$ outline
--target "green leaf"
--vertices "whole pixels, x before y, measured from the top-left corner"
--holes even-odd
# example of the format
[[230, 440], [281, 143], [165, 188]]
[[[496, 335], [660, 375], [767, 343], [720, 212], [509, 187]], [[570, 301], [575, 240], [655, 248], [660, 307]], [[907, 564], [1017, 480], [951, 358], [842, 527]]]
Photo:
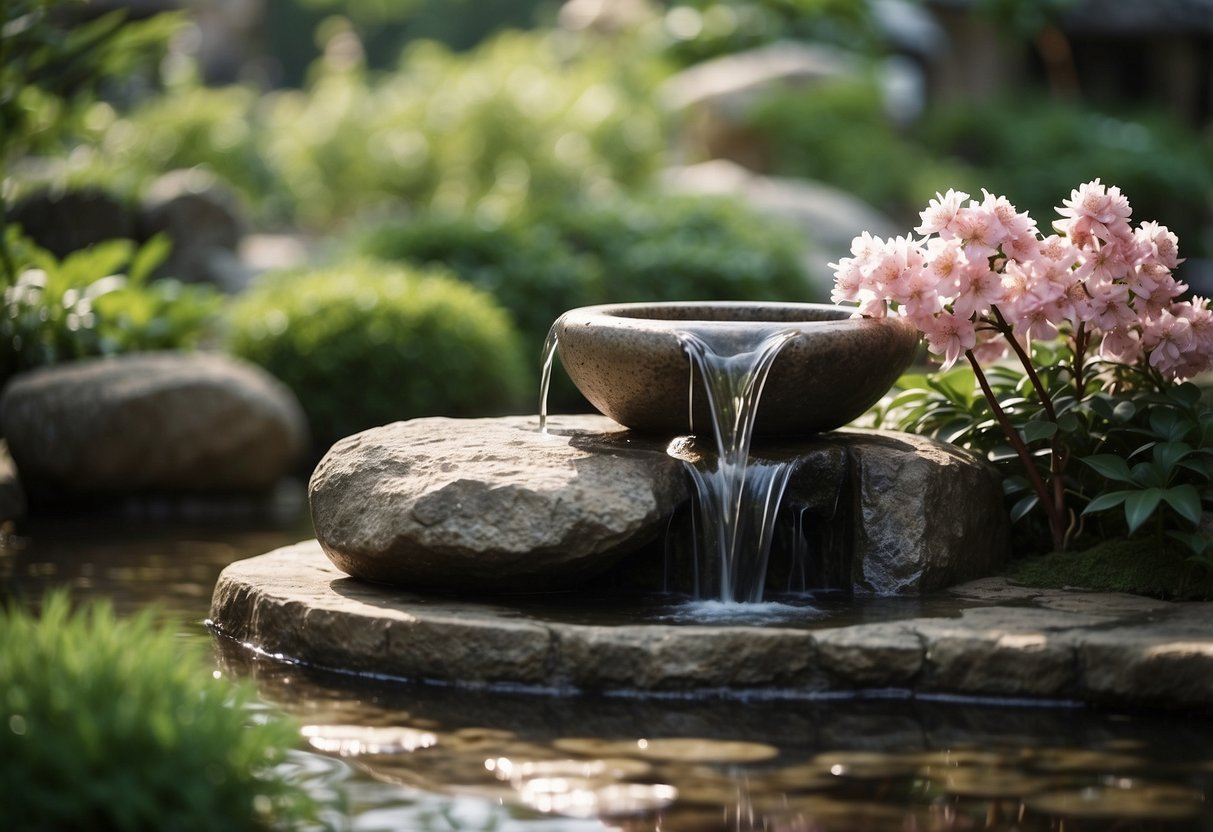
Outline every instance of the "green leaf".
[[956, 367], [944, 373], [938, 373], [928, 379], [928, 386], [943, 394], [949, 400], [966, 409], [968, 408], [976, 395], [975, 386], [975, 380], [971, 370], [966, 367]]
[[1143, 462], [1132, 466], [1131, 472], [1133, 483], [1144, 488], [1162, 488], [1166, 486], [1167, 480], [1166, 473], [1153, 463]]
[[1003, 479], [1002, 484], [1002, 488], [1004, 495], [1008, 496], [1028, 490], [1029, 486], [1027, 479], [1021, 476], [1010, 476]]
[[1111, 397], [1106, 394], [1097, 394], [1089, 400], [1090, 409], [1097, 415], [1107, 421], [1114, 421], [1114, 408]]
[[1200, 522], [1202, 514], [1202, 507], [1200, 495], [1195, 486], [1188, 484], [1183, 484], [1166, 489], [1163, 493], [1163, 499], [1179, 514], [1184, 518], [1195, 524]]
[[1130, 483], [1134, 481], [1127, 462], [1119, 456], [1112, 454], [1100, 454], [1081, 458], [1080, 461], [1092, 468], [1106, 479], [1119, 482]]
[[1152, 453], [1154, 462], [1169, 478], [1171, 473], [1178, 463], [1192, 453], [1192, 448], [1186, 443], [1174, 441], [1159, 443], [1154, 446]]
[[1112, 411], [1112, 417], [1113, 421], [1123, 424], [1130, 422], [1136, 414], [1137, 410], [1136, 406], [1132, 401], [1122, 400], [1116, 404]]
[[1056, 423], [1044, 420], [1035, 420], [1026, 423], [1022, 428], [1021, 432], [1026, 442], [1031, 443], [1039, 440], [1050, 439], [1056, 434], [1058, 427]]
[[1073, 412], [1067, 412], [1058, 417], [1057, 428], [1064, 433], [1072, 433], [1076, 432], [1082, 428], [1081, 422]]
[[135, 254], [128, 269], [128, 277], [133, 284], [142, 285], [150, 276], [153, 271], [167, 260], [172, 248], [172, 242], [167, 233], [161, 232], [150, 238]]
[[1032, 494], [1023, 498], [1015, 503], [1010, 512], [1010, 519], [1012, 523], [1017, 522], [1029, 513], [1038, 504], [1039, 500], [1038, 495]]
[[903, 390], [914, 390], [916, 389], [927, 390], [931, 389], [928, 380], [928, 375], [919, 373], [908, 373], [900, 376], [895, 386]]
[[1127, 498], [1138, 492], [1127, 490], [1118, 490], [1120, 491], [1109, 492], [1099, 495], [1088, 503], [1084, 509], [1082, 514], [1096, 513], [1116, 507], [1124, 503]]
[[1168, 396], [1177, 402], [1182, 406], [1189, 408], [1195, 407], [1200, 403], [1202, 395], [1200, 388], [1196, 384], [1186, 381], [1172, 387], [1168, 391]]
[[1149, 488], [1131, 494], [1124, 500], [1125, 514], [1130, 534], [1134, 533], [1147, 520], [1153, 515], [1163, 497], [1163, 488]]
[[1199, 532], [1189, 532], [1174, 530], [1168, 530], [1166, 535], [1185, 544], [1194, 555], [1201, 556], [1207, 551], [1213, 550], [1213, 539], [1206, 534]]
[[1018, 454], [1012, 447], [1004, 445], [992, 447], [987, 453], [987, 457], [990, 462], [998, 463], [1018, 458]]
[[1173, 441], [1182, 440], [1188, 432], [1189, 426], [1181, 416], [1173, 410], [1168, 408], [1156, 408], [1150, 411], [1149, 419], [1150, 429], [1159, 439]]

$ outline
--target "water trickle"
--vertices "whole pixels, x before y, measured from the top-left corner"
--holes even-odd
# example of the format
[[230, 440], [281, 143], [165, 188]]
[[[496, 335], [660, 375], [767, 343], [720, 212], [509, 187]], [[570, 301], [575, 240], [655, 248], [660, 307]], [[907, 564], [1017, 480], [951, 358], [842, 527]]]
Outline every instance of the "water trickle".
[[542, 347], [541, 358], [541, 372], [539, 406], [539, 431], [547, 434], [547, 420], [548, 398], [553, 364], [558, 344], [558, 328], [562, 319], [557, 319], [551, 327]]
[[[775, 357], [797, 332], [775, 328], [739, 328], [683, 330], [678, 336], [692, 362], [692, 392], [696, 372], [703, 379], [717, 452], [715, 462], [704, 459], [686, 463], [694, 488], [695, 591], [698, 598], [712, 592], [723, 601], [761, 602], [763, 596], [766, 568], [774, 533], [775, 520], [792, 467], [791, 461], [750, 460], [750, 445], [762, 390]], [[717, 565], [713, 575], [699, 565], [700, 555], [711, 557]]]

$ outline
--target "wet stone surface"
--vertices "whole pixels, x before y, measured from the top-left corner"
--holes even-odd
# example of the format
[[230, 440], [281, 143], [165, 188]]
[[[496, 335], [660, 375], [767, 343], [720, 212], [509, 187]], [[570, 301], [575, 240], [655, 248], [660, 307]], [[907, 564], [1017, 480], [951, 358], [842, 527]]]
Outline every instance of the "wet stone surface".
[[573, 621], [558, 614], [544, 615], [533, 596], [524, 605], [504, 596], [489, 603], [470, 603], [354, 580], [336, 569], [313, 540], [231, 564], [221, 575], [212, 600], [211, 623], [219, 635], [315, 667], [404, 679], [531, 687], [563, 692], [631, 690], [654, 694], [719, 691], [773, 691], [796, 696], [893, 689], [919, 694], [1085, 702], [1182, 709], [1213, 714], [1213, 605], [1164, 602], [1124, 595], [1035, 590], [988, 578], [954, 588], [950, 605], [911, 607], [905, 617], [847, 623], [864, 617], [864, 599], [853, 599], [860, 613], [832, 617], [810, 607], [791, 608], [764, 623], [690, 614], [671, 624], [669, 615], [638, 617], [636, 613]]
[[[632, 580], [661, 569], [665, 535], [680, 514], [689, 514], [690, 486], [683, 462], [668, 450], [687, 438], [656, 437], [631, 431], [600, 415], [555, 416], [542, 434], [534, 417], [483, 419], [425, 418], [385, 425], [343, 439], [331, 448], [310, 478], [309, 499], [317, 539], [334, 563], [347, 575], [413, 590], [476, 594], [596, 585], [605, 580]], [[759, 441], [751, 449], [752, 458], [791, 459], [794, 464], [783, 503], [787, 511], [802, 512], [805, 524], [834, 541], [819, 561], [823, 574], [809, 584], [884, 594], [922, 594], [993, 572], [1006, 555], [1008, 526], [999, 480], [985, 464], [951, 446], [911, 434], [846, 430], [803, 439]], [[660, 573], [646, 587], [662, 589]]]

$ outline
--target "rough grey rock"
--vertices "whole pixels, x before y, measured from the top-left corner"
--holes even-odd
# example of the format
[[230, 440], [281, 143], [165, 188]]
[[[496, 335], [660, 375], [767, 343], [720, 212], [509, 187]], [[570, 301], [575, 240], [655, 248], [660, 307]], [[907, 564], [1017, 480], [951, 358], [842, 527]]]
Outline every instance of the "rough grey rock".
[[[829, 618], [757, 627], [731, 623], [662, 624], [653, 622], [584, 624], [566, 615], [536, 613], [537, 602], [523, 610], [503, 603], [479, 604], [421, 596], [344, 577], [329, 561], [316, 541], [307, 541], [229, 565], [219, 578], [212, 601], [211, 623], [220, 634], [270, 655], [332, 669], [448, 682], [524, 684], [557, 690], [666, 692], [764, 690], [809, 697], [874, 689], [981, 697], [1083, 700], [1111, 705], [1177, 708], [1213, 714], [1213, 604], [1155, 602], [1136, 607], [1117, 594], [1028, 590], [1012, 607], [975, 599], [986, 593], [1005, 598], [991, 579], [979, 591], [958, 593], [966, 606], [960, 617], [919, 613], [897, 620], [833, 627]], [[1079, 611], [1060, 611], [1060, 598], [1082, 599]]]
[[681, 464], [660, 451], [662, 443], [631, 436], [603, 416], [553, 418], [548, 433], [539, 433], [535, 418], [473, 419], [428, 418], [388, 424], [337, 441], [316, 468], [308, 486], [313, 522], [320, 544], [342, 570], [355, 577], [394, 583], [411, 589], [493, 591], [578, 583], [609, 567], [621, 557], [654, 539], [686, 493]]
[[[667, 442], [627, 432], [606, 417], [585, 415], [554, 418], [549, 435], [539, 434], [535, 418], [461, 420], [438, 418], [397, 423], [365, 431], [337, 442], [315, 470], [308, 490], [317, 539], [346, 574], [414, 589], [485, 592], [582, 583], [658, 537], [690, 494], [682, 462], [667, 453]], [[919, 594], [991, 573], [1005, 557], [1007, 521], [996, 476], [973, 457], [928, 439], [899, 434], [847, 431], [771, 447], [798, 458], [784, 501], [808, 507], [828, 522], [843, 501], [848, 543], [838, 562], [821, 566], [826, 585], [881, 594]], [[676, 564], [671, 574], [689, 572]], [[693, 448], [679, 454], [693, 459]]]
[[173, 247], [168, 259], [158, 270], [157, 275], [171, 277], [188, 283], [207, 282], [233, 293], [245, 287], [251, 275], [236, 255], [245, 229], [239, 204], [234, 192], [216, 177], [199, 170], [190, 169], [169, 172], [157, 179], [146, 191], [141, 208], [141, 233], [145, 237], [164, 232], [170, 237]]
[[26, 196], [11, 207], [7, 221], [22, 227], [24, 233], [39, 245], [61, 259], [74, 252], [106, 240], [135, 237], [137, 220], [131, 207], [107, 192], [93, 188], [62, 190], [40, 190]]
[[137, 492], [204, 492], [258, 490], [272, 486], [291, 468], [306, 445], [307, 430], [302, 410], [290, 390], [260, 369], [219, 354], [164, 352], [91, 359], [25, 372], [13, 378], [0, 399], [0, 423], [22, 480], [31, 496], [113, 495]]
[[847, 445], [855, 470], [855, 553], [853, 575], [855, 586], [882, 594], [929, 591], [991, 574], [1006, 559], [1009, 523], [997, 474], [965, 451], [930, 439], [909, 434], [851, 431], [838, 435]]
[[745, 117], [758, 97], [777, 88], [811, 84], [851, 74], [857, 66], [855, 57], [828, 46], [790, 41], [780, 41], [771, 44], [705, 61], [680, 72], [665, 82], [660, 91], [661, 98], [667, 107], [675, 112], [694, 107], [704, 107], [730, 121], [737, 121]]

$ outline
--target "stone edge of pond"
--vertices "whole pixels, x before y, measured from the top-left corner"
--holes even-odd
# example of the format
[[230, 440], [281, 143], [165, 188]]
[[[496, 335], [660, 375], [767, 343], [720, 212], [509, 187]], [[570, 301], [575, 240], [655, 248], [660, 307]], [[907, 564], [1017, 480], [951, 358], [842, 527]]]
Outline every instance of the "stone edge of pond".
[[624, 691], [655, 695], [731, 692], [810, 696], [874, 692], [1016, 700], [1074, 701], [1111, 706], [1148, 707], [1213, 712], [1213, 604], [1167, 602], [1127, 595], [1024, 588], [992, 577], [952, 589], [966, 603], [959, 617], [918, 618], [815, 629], [763, 628], [723, 624], [606, 626], [535, 620], [498, 604], [422, 596], [349, 578], [332, 565], [314, 539], [228, 565], [215, 587], [209, 622], [215, 632], [267, 655], [329, 670], [409, 680], [544, 690], [555, 692]]

